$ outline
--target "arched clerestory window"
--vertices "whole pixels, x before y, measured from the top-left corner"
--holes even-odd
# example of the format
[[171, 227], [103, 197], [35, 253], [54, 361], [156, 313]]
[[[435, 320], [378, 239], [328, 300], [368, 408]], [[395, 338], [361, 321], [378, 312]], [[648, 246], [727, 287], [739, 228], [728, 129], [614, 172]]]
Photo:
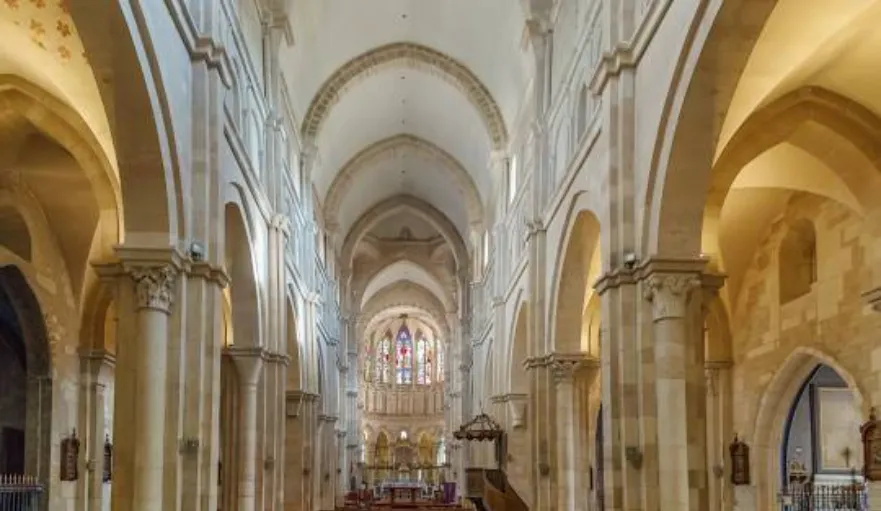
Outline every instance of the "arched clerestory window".
[[802, 219], [791, 225], [780, 244], [778, 256], [779, 296], [781, 305], [787, 303], [810, 292], [812, 285], [817, 281], [817, 269], [816, 236], [814, 225], [810, 220]]

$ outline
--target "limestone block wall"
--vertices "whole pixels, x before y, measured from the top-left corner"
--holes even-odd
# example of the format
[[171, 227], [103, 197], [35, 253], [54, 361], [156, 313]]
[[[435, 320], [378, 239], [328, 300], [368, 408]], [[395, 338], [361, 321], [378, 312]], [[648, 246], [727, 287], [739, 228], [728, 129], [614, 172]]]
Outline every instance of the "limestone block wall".
[[[771, 498], [777, 475], [778, 464], [781, 429], [787, 413], [810, 366], [822, 362], [834, 367], [855, 391], [855, 403], [864, 418], [871, 403], [878, 403], [880, 349], [878, 343], [879, 314], [870, 313], [861, 296], [870, 287], [875, 273], [872, 265], [879, 242], [879, 229], [843, 205], [811, 196], [799, 196], [790, 201], [781, 217], [771, 225], [764, 242], [758, 245], [732, 313], [733, 337], [733, 428], [754, 445], [754, 479], [759, 479], [757, 503]], [[780, 266], [792, 263], [779, 257], [780, 244], [787, 232], [796, 221], [806, 219], [812, 221], [816, 232], [816, 280], [806, 294], [780, 304]]]

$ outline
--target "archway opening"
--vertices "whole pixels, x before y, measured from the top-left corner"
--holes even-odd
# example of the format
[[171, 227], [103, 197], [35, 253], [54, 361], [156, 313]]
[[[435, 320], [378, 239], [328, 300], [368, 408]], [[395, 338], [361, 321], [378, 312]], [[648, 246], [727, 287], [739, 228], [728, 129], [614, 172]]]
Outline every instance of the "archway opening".
[[794, 511], [830, 508], [843, 509], [858, 509], [862, 498], [863, 478], [860, 472], [863, 462], [862, 444], [860, 434], [861, 415], [855, 394], [844, 379], [831, 366], [821, 363], [816, 366], [804, 380], [789, 408], [780, 444], [780, 478], [782, 499]]
[[[39, 304], [24, 276], [16, 266], [6, 266], [0, 269], [0, 370], [4, 376], [0, 380], [0, 460], [0, 475], [25, 475], [33, 477], [48, 491], [50, 476], [51, 429], [52, 417], [52, 384], [50, 348]], [[43, 500], [44, 506], [50, 501], [44, 494]]]

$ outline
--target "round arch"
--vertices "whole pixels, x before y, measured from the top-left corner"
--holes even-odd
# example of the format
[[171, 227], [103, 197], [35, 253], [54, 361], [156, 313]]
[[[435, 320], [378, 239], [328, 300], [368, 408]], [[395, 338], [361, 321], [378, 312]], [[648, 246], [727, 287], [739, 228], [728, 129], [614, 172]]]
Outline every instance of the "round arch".
[[[662, 110], [658, 140], [652, 158], [648, 181], [647, 218], [643, 220], [643, 253], [686, 258], [694, 257], [700, 252], [701, 224], [705, 203], [704, 196], [693, 191], [706, 189], [714, 158], [714, 152], [724, 118], [753, 48], [777, 1], [753, 0], [727, 1], [709, 3], [693, 20], [688, 29], [683, 51], [677, 63], [672, 80], [672, 89]], [[685, 227], [671, 228], [686, 221], [690, 224]], [[724, 53], [724, 70], [719, 58]], [[708, 112], [712, 112], [713, 118], [708, 119]], [[669, 226], [669, 232], [662, 231]]]
[[287, 379], [286, 386], [288, 391], [295, 390], [303, 390], [305, 379], [301, 367], [301, 361], [304, 360], [298, 327], [298, 316], [295, 302], [289, 294], [286, 298], [285, 332], [286, 334], [286, 351], [289, 358], [289, 365], [287, 371]]
[[347, 161], [334, 178], [327, 193], [324, 209], [325, 221], [329, 224], [336, 224], [341, 204], [349, 189], [355, 175], [375, 162], [392, 157], [404, 151], [411, 151], [425, 158], [440, 163], [442, 168], [446, 170], [458, 189], [465, 197], [468, 216], [471, 223], [482, 222], [484, 216], [481, 198], [475, 183], [466, 169], [455, 157], [433, 143], [419, 137], [408, 134], [399, 134], [376, 142], [360, 151]]
[[425, 70], [449, 82], [460, 90], [474, 106], [481, 118], [494, 148], [500, 150], [506, 148], [508, 141], [508, 133], [502, 113], [498, 105], [487, 88], [469, 68], [451, 57], [429, 47], [410, 42], [397, 42], [375, 48], [351, 59], [332, 74], [319, 89], [309, 106], [303, 121], [301, 131], [306, 138], [315, 139], [334, 104], [340, 99], [347, 89], [369, 74], [375, 73], [378, 69], [399, 65]]
[[529, 379], [523, 363], [529, 355], [528, 350], [529, 302], [525, 300], [518, 300], [519, 303], [512, 328], [509, 330], [512, 334], [508, 360], [509, 360], [508, 379], [508, 388], [511, 393], [522, 394], [527, 394], [529, 391]]
[[169, 245], [176, 244], [184, 228], [183, 210], [185, 198], [180, 173], [180, 163], [171, 121], [171, 106], [167, 94], [172, 88], [165, 86], [145, 21], [148, 17], [140, 4], [115, 2], [83, 3], [71, 2], [69, 11], [83, 44], [88, 61], [95, 73], [100, 95], [106, 111], [110, 113], [110, 125], [118, 164], [121, 195], [125, 206], [124, 222], [127, 242]]
[[554, 278], [550, 306], [550, 322], [553, 333], [553, 341], [554, 351], [566, 353], [575, 353], [581, 351], [581, 331], [585, 300], [592, 287], [590, 281], [591, 271], [599, 269], [592, 267], [595, 253], [600, 247], [600, 224], [595, 215], [587, 209], [573, 212], [567, 234], [563, 237], [555, 266]]
[[263, 341], [260, 317], [260, 304], [251, 239], [243, 213], [237, 204], [228, 201], [224, 208], [224, 223], [225, 227], [224, 246], [224, 261], [230, 280], [229, 292], [232, 315], [232, 342], [241, 346], [261, 346]]

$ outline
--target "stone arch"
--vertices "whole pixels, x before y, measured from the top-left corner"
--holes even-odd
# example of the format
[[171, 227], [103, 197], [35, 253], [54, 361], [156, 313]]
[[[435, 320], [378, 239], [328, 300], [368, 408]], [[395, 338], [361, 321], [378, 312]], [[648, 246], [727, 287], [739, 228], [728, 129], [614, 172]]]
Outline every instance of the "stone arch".
[[[711, 173], [723, 124], [738, 85], [754, 47], [779, 1], [746, 0], [742, 2], [724, 1], [709, 4], [694, 17], [673, 77], [673, 87], [663, 108], [658, 137], [649, 171], [646, 215], [642, 221], [642, 252], [680, 258], [694, 258], [700, 253], [702, 224], [706, 207], [717, 203], [730, 185], [731, 165], [725, 162], [729, 157], [719, 154], [721, 164], [718, 179]], [[822, 106], [831, 96], [816, 88], [806, 88], [786, 94], [769, 105], [772, 109], [784, 104], [809, 104], [792, 110], [803, 112], [789, 116], [817, 120], [848, 139], [846, 125], [855, 123], [816, 119], [811, 117], [827, 109]], [[787, 136], [791, 128], [779, 125], [773, 130], [762, 124], [762, 111], [771, 112], [766, 106], [750, 116], [754, 123], [766, 133], [767, 140]], [[725, 147], [733, 155], [749, 153], [745, 144], [732, 144], [733, 138]], [[744, 124], [739, 131], [752, 134], [757, 144], [762, 141], [761, 135]]]
[[260, 317], [260, 305], [254, 257], [251, 248], [253, 246], [252, 239], [248, 234], [247, 224], [243, 213], [239, 206], [228, 201], [224, 208], [224, 223], [225, 227], [224, 246], [224, 264], [230, 278], [229, 293], [232, 315], [232, 335], [233, 343], [241, 347], [261, 346], [263, 341]]
[[823, 364], [835, 370], [847, 384], [854, 395], [855, 403], [861, 417], [868, 417], [869, 411], [862, 389], [850, 372], [833, 357], [818, 349], [800, 346], [794, 349], [771, 379], [759, 401], [752, 432], [746, 436], [746, 442], [752, 444], [754, 452], [752, 459], [752, 475], [756, 485], [756, 506], [769, 505], [773, 503], [779, 488], [778, 470], [779, 466], [778, 447], [781, 443], [788, 413], [792, 403], [802, 386], [805, 380], [818, 365]]
[[[428, 268], [406, 257], [400, 257], [385, 262], [365, 278], [363, 288], [355, 290], [357, 303], [365, 305], [376, 293], [400, 280], [406, 280], [418, 285], [429, 291], [445, 306], [443, 310], [453, 307], [452, 300], [442, 280]], [[415, 280], [393, 277], [400, 270], [414, 272], [419, 279]], [[383, 284], [382, 281], [388, 279], [396, 279]]]
[[[3, 339], [12, 343], [10, 347], [20, 361], [24, 377], [20, 384], [24, 386], [24, 442], [23, 473], [37, 478], [44, 486], [44, 491], [50, 491], [53, 408], [53, 365], [50, 343], [61, 339], [50, 339], [46, 321], [50, 321], [50, 317], [45, 315], [33, 290], [22, 271], [17, 266], [5, 266], [0, 269], [0, 324]], [[46, 495], [43, 502], [48, 503], [51, 499]]]
[[416, 197], [405, 195], [401, 195], [387, 199], [378, 203], [360, 217], [354, 224], [345, 238], [341, 254], [344, 265], [351, 266], [355, 252], [355, 248], [366, 233], [370, 231], [377, 223], [403, 209], [411, 212], [427, 222], [438, 231], [452, 247], [458, 269], [467, 268], [469, 261], [467, 246], [463, 238], [449, 218], [430, 204]]
[[184, 229], [184, 197], [179, 157], [171, 119], [171, 105], [167, 92], [175, 88], [165, 86], [147, 26], [144, 7], [136, 3], [101, 2], [95, 3], [70, 3], [69, 11], [85, 49], [86, 58], [94, 71], [100, 95], [109, 118], [119, 170], [120, 191], [125, 205], [124, 223], [127, 241], [152, 245], [175, 244]]
[[[737, 130], [721, 152], [713, 168], [707, 208], [720, 209], [727, 193], [741, 169], [758, 156], [787, 139], [804, 122], [815, 122], [839, 134], [865, 156], [866, 160], [881, 171], [881, 150], [877, 143], [881, 135], [881, 120], [872, 112], [854, 100], [820, 87], [803, 87], [786, 94], [751, 114]], [[878, 179], [870, 179], [857, 169], [838, 166], [833, 168], [864, 207], [870, 207], [881, 194], [881, 186]]]
[[529, 348], [528, 344], [529, 338], [528, 332], [529, 320], [529, 302], [518, 298], [518, 305], [512, 327], [509, 331], [512, 333], [509, 356], [508, 388], [511, 393], [526, 394], [529, 392], [529, 378], [524, 366], [524, 362], [529, 355]]
[[[436, 324], [443, 327], [442, 331], [444, 335], [448, 334], [450, 326], [440, 314], [444, 311], [443, 304], [433, 293], [422, 286], [408, 281], [399, 281], [380, 290], [371, 297], [361, 310], [360, 317], [369, 319], [374, 317], [382, 311], [387, 309], [399, 307], [409, 307], [419, 311], [431, 317]], [[366, 324], [358, 326], [358, 335], [361, 335], [366, 327]]]
[[289, 358], [289, 364], [287, 370], [287, 391], [304, 389], [304, 375], [302, 374], [301, 361], [304, 360], [298, 327], [298, 316], [295, 302], [289, 294], [286, 298], [285, 332], [286, 342], [286, 352]]
[[324, 219], [329, 224], [334, 224], [342, 202], [355, 176], [365, 168], [374, 163], [403, 151], [412, 151], [426, 158], [440, 163], [448, 173], [459, 190], [464, 195], [470, 223], [481, 222], [484, 217], [481, 198], [475, 183], [465, 167], [453, 156], [443, 149], [431, 142], [410, 134], [399, 134], [376, 142], [362, 150], [349, 159], [336, 175], [329, 188], [324, 208]]
[[368, 75], [386, 67], [401, 65], [426, 71], [450, 83], [463, 93], [472, 104], [483, 121], [493, 147], [498, 150], [506, 149], [508, 142], [508, 134], [504, 118], [498, 105], [488, 89], [470, 69], [451, 57], [429, 47], [410, 42], [397, 42], [375, 48], [353, 58], [336, 70], [322, 85], [311, 102], [304, 118], [301, 131], [306, 138], [315, 139], [319, 132], [331, 109], [347, 90]]
[[558, 352], [573, 353], [581, 351], [581, 327], [586, 295], [592, 284], [589, 280], [592, 259], [595, 251], [600, 249], [600, 225], [596, 216], [589, 210], [573, 211], [568, 232], [562, 239], [556, 262], [550, 307], [551, 328], [553, 328], [553, 350]]
[[100, 210], [113, 213], [114, 222], [105, 222], [105, 228], [110, 229], [109, 242], [120, 242], [120, 231], [123, 220], [123, 205], [119, 182], [114, 168], [89, 127], [76, 111], [36, 85], [16, 75], [0, 74], [0, 111], [8, 109], [20, 115], [41, 132], [60, 145], [71, 154], [88, 180]]

